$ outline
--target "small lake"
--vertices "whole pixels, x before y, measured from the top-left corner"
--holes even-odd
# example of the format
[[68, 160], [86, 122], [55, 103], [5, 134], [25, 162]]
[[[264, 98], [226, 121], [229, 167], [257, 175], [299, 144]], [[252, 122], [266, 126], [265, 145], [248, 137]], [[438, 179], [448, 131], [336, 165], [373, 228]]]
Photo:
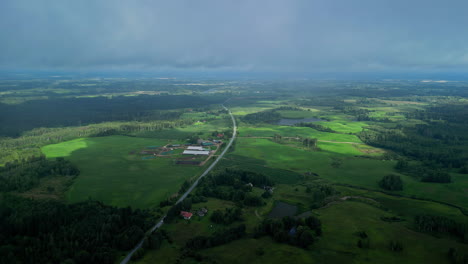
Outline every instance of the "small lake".
[[273, 209], [269, 214], [268, 217], [273, 218], [280, 218], [288, 216], [294, 216], [297, 212], [297, 206], [286, 203], [280, 201], [276, 203], [274, 208]]
[[307, 123], [314, 122], [324, 121], [324, 120], [317, 118], [304, 118], [302, 119], [283, 119], [279, 120], [277, 124], [279, 125], [283, 125], [288, 126], [295, 125], [295, 124], [303, 122]]

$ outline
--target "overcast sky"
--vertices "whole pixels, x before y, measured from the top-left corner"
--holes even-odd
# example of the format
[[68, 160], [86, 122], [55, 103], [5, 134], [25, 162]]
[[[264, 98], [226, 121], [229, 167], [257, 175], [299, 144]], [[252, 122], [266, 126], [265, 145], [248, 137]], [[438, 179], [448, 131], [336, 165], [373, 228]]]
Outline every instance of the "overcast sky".
[[318, 71], [342, 72], [363, 71], [433, 71], [468, 70], [468, 1], [398, 0], [308, 0], [304, 1], [250, 0], [171, 0], [163, 1], [75, 0], [39, 1], [0, 0], [0, 69], [168, 69], [211, 69], [216, 70], [313, 72]]

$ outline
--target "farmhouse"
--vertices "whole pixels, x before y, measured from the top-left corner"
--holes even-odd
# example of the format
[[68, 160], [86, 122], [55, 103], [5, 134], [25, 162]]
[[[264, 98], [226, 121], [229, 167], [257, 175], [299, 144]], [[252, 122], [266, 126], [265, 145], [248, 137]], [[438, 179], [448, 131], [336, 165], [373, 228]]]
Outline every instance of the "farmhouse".
[[184, 150], [182, 154], [187, 155], [209, 155], [209, 151], [205, 151], [189, 150]]
[[184, 216], [184, 219], [189, 220], [192, 216], [193, 214], [189, 212], [183, 211], [181, 211], [180, 214], [183, 218]]

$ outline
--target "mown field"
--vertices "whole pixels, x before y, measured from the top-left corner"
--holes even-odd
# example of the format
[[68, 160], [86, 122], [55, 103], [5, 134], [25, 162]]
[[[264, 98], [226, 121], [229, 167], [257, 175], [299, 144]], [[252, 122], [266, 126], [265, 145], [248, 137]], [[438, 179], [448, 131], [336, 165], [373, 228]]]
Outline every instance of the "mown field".
[[84, 138], [46, 146], [41, 149], [47, 157], [55, 157], [64, 156], [76, 164], [81, 172], [67, 192], [66, 197], [69, 202], [83, 201], [91, 198], [113, 205], [122, 207], [129, 206], [140, 208], [149, 208], [158, 205], [160, 201], [177, 192], [184, 180], [196, 176], [202, 171], [203, 167], [187, 166], [176, 166], [171, 158], [160, 158], [144, 160], [137, 153], [148, 146], [161, 146], [171, 142], [167, 140], [118, 136], [111, 136], [107, 137]]

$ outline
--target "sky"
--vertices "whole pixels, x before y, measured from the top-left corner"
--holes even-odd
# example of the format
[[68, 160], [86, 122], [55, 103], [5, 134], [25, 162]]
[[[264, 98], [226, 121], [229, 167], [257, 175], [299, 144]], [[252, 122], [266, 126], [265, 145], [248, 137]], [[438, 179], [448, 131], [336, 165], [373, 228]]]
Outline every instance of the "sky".
[[171, 1], [71, 0], [44, 1], [0, 0], [0, 69], [45, 69], [80, 70], [84, 69], [189, 70], [287, 72], [448, 72], [452, 71], [463, 72], [468, 69], [468, 1], [447, 0], [443, 1], [425, 0], [265, 0], [175, 0]]

